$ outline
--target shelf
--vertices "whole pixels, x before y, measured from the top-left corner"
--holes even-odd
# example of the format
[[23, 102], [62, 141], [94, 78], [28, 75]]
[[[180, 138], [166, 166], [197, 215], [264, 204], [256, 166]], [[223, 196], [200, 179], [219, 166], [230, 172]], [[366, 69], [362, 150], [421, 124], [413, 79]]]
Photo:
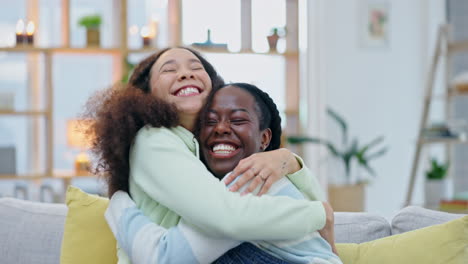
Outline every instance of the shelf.
[[63, 53], [84, 54], [89, 53], [94, 54], [118, 54], [122, 52], [123, 50], [119, 48], [110, 48], [90, 47], [85, 47], [83, 48], [51, 48], [47, 50], [49, 50], [56, 53]]
[[463, 144], [467, 144], [468, 142], [466, 139], [467, 138], [457, 138], [443, 137], [437, 138], [439, 137], [434, 137], [430, 138], [422, 138], [419, 142], [419, 143], [424, 144], [446, 143], [451, 143], [458, 144], [456, 143]]
[[127, 52], [130, 53], [154, 53], [160, 50], [160, 48], [154, 47], [148, 47], [146, 48], [133, 49], [128, 49]]
[[22, 46], [20, 47], [2, 47], [0, 48], [0, 52], [8, 52], [27, 53], [36, 53], [45, 52], [49, 50], [50, 49], [45, 48], [31, 47], [26, 46]]
[[[29, 53], [62, 53], [83, 54], [87, 53], [96, 54], [119, 54], [124, 52], [131, 53], [153, 53], [158, 51], [159, 49], [155, 47], [142, 48], [138, 49], [105, 48], [95, 47], [71, 48], [60, 47], [50, 48], [26, 47], [1, 47], [0, 52], [6, 52]], [[251, 51], [243, 51], [233, 52], [226, 50], [219, 50], [215, 49], [192, 47], [191, 45], [190, 47], [202, 53], [229, 54], [246, 54], [259, 55], [276, 56], [293, 57], [298, 56], [298, 52], [291, 52], [289, 51], [284, 53], [274, 52], [265, 52], [263, 53]]]
[[452, 42], [454, 43], [448, 43], [448, 47], [447, 48], [449, 53], [459, 52], [464, 51], [468, 52], [468, 40], [464, 40], [466, 41]]
[[91, 174], [87, 175], [65, 174], [57, 174], [50, 176], [52, 175], [46, 174], [25, 174], [21, 175], [9, 174], [0, 174], [0, 180], [30, 180], [49, 179], [53, 179], [51, 178], [59, 179], [63, 179], [84, 178], [94, 178], [99, 177]]
[[49, 48], [27, 47], [0, 47], [0, 52], [6, 52], [29, 53], [48, 53], [52, 52], [59, 53], [72, 53], [81, 54], [85, 53], [100, 54], [98, 53], [107, 54], [119, 54], [123, 50], [119, 48], [105, 48], [95, 47], [73, 48], [69, 48], [61, 47]]
[[0, 110], [0, 116], [5, 115], [24, 116], [40, 116], [42, 115], [47, 116], [49, 113], [49, 111], [16, 111], [4, 110]]
[[43, 174], [26, 174], [22, 175], [8, 174], [0, 174], [0, 180], [10, 180], [8, 179], [15, 180], [35, 180], [40, 179], [47, 178], [47, 175]]
[[190, 47], [202, 53], [206, 53], [223, 54], [245, 54], [258, 55], [277, 56], [282, 56], [286, 57], [293, 56], [298, 56], [298, 52], [287, 52], [283, 53], [275, 52], [265, 52], [263, 53], [251, 51], [243, 51], [233, 52], [226, 50], [222, 50], [210, 49], [208, 48], [206, 49], [194, 47]]

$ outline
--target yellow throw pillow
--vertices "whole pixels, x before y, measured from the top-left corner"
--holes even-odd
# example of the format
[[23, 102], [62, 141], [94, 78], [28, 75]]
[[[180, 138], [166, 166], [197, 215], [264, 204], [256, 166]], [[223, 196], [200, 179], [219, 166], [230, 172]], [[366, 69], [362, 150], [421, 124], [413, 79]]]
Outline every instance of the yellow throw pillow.
[[466, 216], [443, 224], [428, 227], [359, 244], [337, 244], [337, 249], [344, 264], [384, 264], [388, 263], [409, 264], [423, 263], [426, 264], [468, 264], [468, 216]]
[[117, 263], [116, 241], [104, 217], [104, 214], [110, 200], [94, 195], [88, 194], [75, 187], [69, 186], [67, 190], [66, 199], [66, 203], [68, 207], [68, 211], [65, 223], [64, 233], [62, 243], [60, 264], [90, 264], [94, 263], [98, 264], [113, 264]]

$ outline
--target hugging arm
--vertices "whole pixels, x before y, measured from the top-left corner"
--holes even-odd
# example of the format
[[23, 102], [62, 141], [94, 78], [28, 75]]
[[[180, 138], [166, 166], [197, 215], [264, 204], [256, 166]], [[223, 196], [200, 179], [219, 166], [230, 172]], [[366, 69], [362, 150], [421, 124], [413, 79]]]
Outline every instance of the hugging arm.
[[[325, 197], [318, 180], [304, 164], [302, 158], [285, 148], [259, 153], [256, 153], [240, 161], [232, 173], [224, 180], [226, 184], [230, 184], [234, 179], [241, 175], [239, 180], [233, 184], [231, 191], [236, 191], [245, 185], [247, 188], [245, 192], [250, 193], [258, 186], [263, 185], [259, 195], [266, 193], [273, 184], [281, 179], [285, 176], [304, 194], [306, 198], [312, 201], [317, 200], [323, 201]], [[263, 184], [262, 178], [267, 178], [265, 184]], [[251, 182], [248, 186], [246, 185], [250, 180]], [[262, 177], [255, 177], [260, 175]]]
[[229, 239], [218, 239], [209, 237], [204, 234], [194, 227], [181, 220], [177, 226], [172, 228], [166, 229], [150, 221], [136, 206], [127, 193], [118, 190], [112, 197], [105, 215], [107, 221], [120, 247], [126, 252], [132, 263], [181, 263], [186, 264], [207, 263], [211, 263], [232, 248], [236, 247], [241, 242]]
[[[218, 239], [210, 237], [195, 227], [190, 225], [182, 219], [177, 226], [166, 229], [150, 221], [136, 206], [127, 193], [120, 191], [112, 196], [107, 210], [105, 215], [108, 223], [117, 240], [119, 245], [128, 255], [133, 263], [210, 263], [217, 259], [229, 250], [242, 243], [231, 239]], [[280, 183], [281, 189], [276, 187], [273, 195], [281, 190], [290, 188]], [[301, 196], [297, 194], [293, 195], [289, 192], [285, 192], [298, 200]], [[259, 192], [260, 187], [254, 191]]]
[[[169, 129], [165, 128], [144, 128], [138, 133], [132, 151], [131, 160], [131, 170], [135, 183], [155, 200], [169, 208], [178, 214], [188, 222], [198, 227], [210, 236], [246, 241], [257, 240], [296, 239], [306, 234], [321, 229], [325, 224], [326, 217], [322, 202], [300, 201], [288, 197], [250, 196], [240, 197], [239, 193], [230, 193], [223, 184], [210, 174], [202, 163], [187, 149], [182, 140]], [[169, 165], [177, 162], [176, 166]]]

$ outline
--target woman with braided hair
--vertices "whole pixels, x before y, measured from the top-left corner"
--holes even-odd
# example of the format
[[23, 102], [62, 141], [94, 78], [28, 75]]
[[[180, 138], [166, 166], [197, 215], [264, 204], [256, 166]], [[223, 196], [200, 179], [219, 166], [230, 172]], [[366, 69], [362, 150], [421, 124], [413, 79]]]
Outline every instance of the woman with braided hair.
[[[188, 48], [166, 48], [152, 55], [137, 65], [127, 85], [121, 89], [108, 90], [99, 97], [92, 98], [88, 104], [88, 117], [95, 119], [93, 130], [95, 134], [93, 149], [98, 158], [97, 171], [107, 175], [110, 197], [119, 190], [129, 193], [136, 205], [151, 221], [165, 228], [176, 226], [182, 218], [212, 237], [237, 239], [243, 241], [293, 239], [318, 230], [329, 234], [333, 227], [333, 211], [326, 202], [297, 200], [286, 197], [260, 197], [248, 195], [244, 198], [226, 189], [224, 184], [214, 177], [200, 160], [198, 142], [194, 137], [198, 115], [212, 89], [221, 86], [223, 82], [212, 65], [196, 52]], [[234, 173], [246, 175], [268, 177], [267, 180], [277, 181], [286, 176], [308, 199], [315, 200], [313, 184], [314, 178], [289, 150], [281, 149], [263, 153], [239, 169], [234, 169]], [[119, 250], [119, 263], [128, 262], [123, 251]], [[135, 229], [127, 228], [128, 233]], [[261, 216], [257, 215], [259, 211], [263, 211]]]
[[[342, 263], [332, 251], [332, 247], [316, 232], [294, 240], [243, 242], [231, 239], [219, 239], [211, 237], [191, 226], [183, 220], [176, 226], [168, 230], [149, 221], [124, 192], [117, 192], [113, 197], [106, 214], [109, 224], [118, 241], [131, 256], [134, 263], [150, 263], [157, 258], [162, 262], [181, 263], [263, 263]], [[253, 85], [242, 83], [233, 83], [214, 90], [202, 112], [198, 131], [202, 156], [206, 165], [216, 178], [221, 179], [235, 168], [240, 160], [267, 150], [276, 150], [280, 148], [281, 128], [281, 119], [275, 103], [268, 94]], [[287, 178], [283, 178], [268, 188], [267, 195], [288, 196], [298, 200], [305, 198]], [[253, 192], [258, 193], [267, 180], [257, 175], [251, 182], [260, 179], [260, 183]], [[315, 194], [322, 196], [317, 182]], [[133, 234], [127, 232], [130, 226]], [[234, 181], [238, 181], [238, 176]]]

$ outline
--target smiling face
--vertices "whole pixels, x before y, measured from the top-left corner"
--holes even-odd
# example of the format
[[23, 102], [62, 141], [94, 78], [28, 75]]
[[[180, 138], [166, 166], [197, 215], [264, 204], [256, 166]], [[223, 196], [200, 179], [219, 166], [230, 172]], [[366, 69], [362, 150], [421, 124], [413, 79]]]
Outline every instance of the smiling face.
[[240, 160], [263, 150], [269, 144], [271, 137], [271, 129], [260, 130], [259, 115], [254, 97], [247, 91], [238, 87], [232, 86], [227, 86], [218, 91], [215, 95], [206, 115], [200, 131], [200, 139], [203, 156], [208, 166], [215, 175], [220, 177], [233, 170]]
[[193, 123], [197, 116], [212, 88], [211, 79], [200, 61], [193, 53], [188, 50], [179, 48], [175, 48], [169, 50], [162, 54], [153, 66], [151, 70], [151, 76], [150, 85], [152, 94], [165, 101], [176, 105], [183, 126], [185, 121], [190, 121], [187, 123]]

